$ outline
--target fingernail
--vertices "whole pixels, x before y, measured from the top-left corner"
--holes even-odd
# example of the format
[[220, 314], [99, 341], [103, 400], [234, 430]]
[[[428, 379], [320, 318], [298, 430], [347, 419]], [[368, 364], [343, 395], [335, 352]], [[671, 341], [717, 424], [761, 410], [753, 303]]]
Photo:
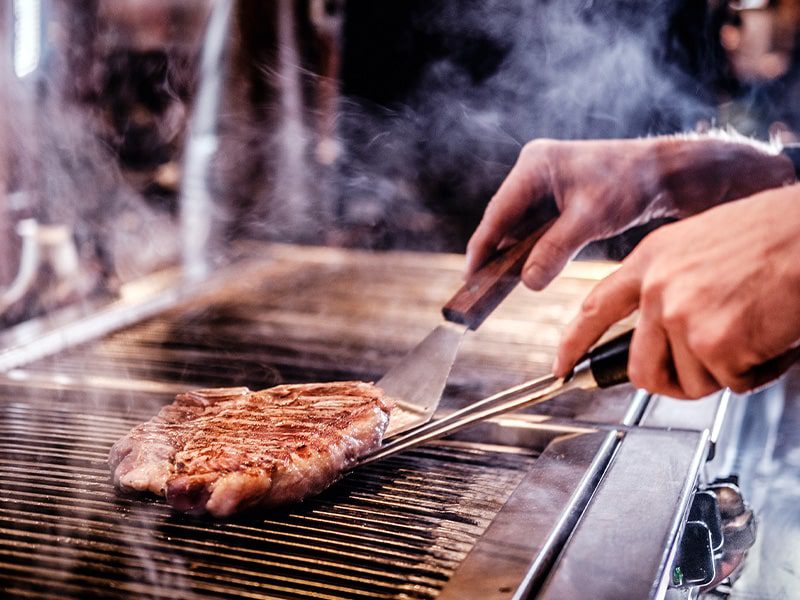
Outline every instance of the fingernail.
[[560, 375], [561, 365], [560, 360], [558, 356], [557, 355], [553, 362], [552, 367], [552, 373], [556, 375]]
[[535, 291], [539, 291], [544, 287], [543, 282], [543, 272], [536, 263], [526, 268], [523, 274], [523, 281], [529, 288]]

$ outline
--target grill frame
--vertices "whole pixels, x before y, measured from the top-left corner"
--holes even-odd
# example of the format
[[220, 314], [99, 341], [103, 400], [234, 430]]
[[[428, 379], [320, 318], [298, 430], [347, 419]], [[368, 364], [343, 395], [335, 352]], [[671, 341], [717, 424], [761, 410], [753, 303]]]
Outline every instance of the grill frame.
[[[5, 382], [0, 389], [0, 586], [14, 597], [62, 597], [313, 598], [336, 600], [343, 598], [486, 598], [490, 600], [527, 597], [560, 598], [567, 592], [612, 586], [618, 597], [656, 597], [682, 528], [684, 514], [708, 448], [707, 432], [643, 430], [543, 436], [541, 429], [497, 422], [483, 423], [479, 442], [455, 439], [423, 451], [449, 457], [458, 452], [492, 454], [492, 469], [484, 472], [480, 487], [509, 486], [508, 494], [487, 513], [479, 507], [460, 511], [464, 497], [460, 474], [449, 472], [453, 463], [419, 469], [416, 488], [392, 481], [391, 470], [405, 460], [402, 455], [363, 469], [376, 489], [363, 489], [348, 477], [316, 501], [312, 513], [299, 515], [281, 511], [262, 520], [270, 526], [266, 533], [248, 521], [221, 522], [171, 514], [164, 502], [146, 497], [118, 496], [110, 486], [105, 460], [107, 449], [130, 425], [143, 419], [164, 396], [152, 394], [150, 408], [138, 408], [134, 399], [118, 392], [117, 406], [82, 405], [69, 396], [80, 391], [50, 390], [63, 404], [55, 408], [47, 401], [30, 402], [28, 398], [46, 395], [45, 390]], [[114, 564], [107, 566], [109, 578], [82, 576], [59, 587], [47, 584], [80, 556], [85, 571], [87, 556], [106, 564], [121, 551], [106, 537], [117, 528], [129, 536], [145, 530], [145, 538], [128, 545], [128, 560], [135, 560], [140, 550], [153, 563], [175, 562], [175, 566], [158, 575], [192, 579], [183, 555], [163, 542], [183, 532], [182, 544], [205, 550], [209, 560], [244, 564], [215, 582], [208, 574], [195, 589], [158, 589], [141, 582], [113, 582]], [[630, 543], [644, 532], [663, 543], [638, 547], [635, 556], [605, 568], [601, 582], [590, 558], [620, 542], [620, 530], [610, 526], [619, 506], [636, 507], [630, 490], [639, 485], [635, 498], [648, 499], [660, 510], [624, 523]], [[448, 535], [430, 548], [448, 569], [435, 568], [415, 540], [425, 541], [435, 524], [432, 519], [393, 521], [391, 516], [411, 501], [420, 504], [411, 512], [422, 516], [443, 492], [449, 494], [455, 517], [447, 527]], [[14, 563], [31, 557], [39, 544], [55, 540], [54, 530], [65, 540], [65, 550], [42, 567], [15, 568], [29, 578], [14, 576]], [[256, 566], [286, 569], [285, 562], [306, 566], [303, 578], [278, 577], [266, 584]], [[513, 483], [498, 477], [498, 457], [530, 465]], [[356, 564], [347, 566], [312, 555], [314, 548], [334, 548], [333, 556], [350, 557]], [[69, 486], [78, 486], [76, 514], [62, 514], [58, 502], [71, 501]], [[633, 421], [646, 409], [648, 397], [639, 393], [626, 418]], [[383, 544], [392, 529], [383, 563], [368, 554], [379, 538]], [[275, 552], [272, 538], [257, 539], [259, 534], [278, 535], [280, 546], [296, 549], [298, 557]], [[29, 457], [37, 471], [9, 460], [9, 454]], [[218, 542], [231, 537], [249, 541], [241, 547]], [[19, 585], [51, 574], [26, 592]], [[258, 576], [259, 593], [230, 587], [253, 585]], [[95, 465], [92, 473], [76, 464], [83, 460]], [[667, 465], [655, 448], [673, 458]], [[59, 414], [71, 418], [69, 426], [59, 422]], [[613, 587], [624, 580], [627, 594]], [[329, 583], [344, 578], [351, 587]], [[36, 527], [50, 527], [43, 535], [32, 530]], [[129, 392], [141, 400], [146, 392]], [[109, 584], [115, 584], [114, 594], [106, 593]], [[88, 582], [98, 588], [79, 587]]]
[[[647, 452], [637, 458], [624, 451], [630, 434], [601, 432], [568, 436], [543, 432], [541, 422], [535, 431], [498, 422], [483, 424], [459, 435], [455, 442], [475, 448], [520, 452], [528, 445], [544, 450], [443, 587], [439, 597], [504, 599], [546, 594], [571, 556], [582, 553], [573, 538], [579, 531], [590, 532], [588, 547], [602, 551], [616, 543], [612, 531], [602, 525], [615, 517], [613, 500], [600, 513], [596, 503], [600, 489], [623, 495], [631, 491], [626, 472], [640, 472], [640, 485], [661, 486], [664, 472], [657, 469], [664, 456], [657, 440], [643, 443]], [[333, 303], [339, 311], [348, 308], [341, 300], [354, 291], [339, 280], [343, 273], [399, 272], [404, 283], [450, 276], [460, 270], [461, 259], [453, 256], [433, 265], [434, 276], [430, 272], [431, 257], [392, 256], [389, 264], [384, 257], [356, 255], [327, 249], [309, 251], [279, 246], [255, 259], [197, 284], [186, 284], [172, 274], [153, 278], [114, 303], [81, 313], [70, 310], [0, 335], [0, 384], [28, 393], [84, 393], [90, 401], [103, 402], [107, 395], [160, 397], [136, 416], [139, 421], [148, 418], [176, 392], [195, 386], [138, 374], [133, 377], [112, 370], [84, 371], [81, 362], [92, 365], [91, 347], [115, 350], [109, 333], [158, 315], [204, 310], [211, 302], [227, 302], [267, 280], [278, 296], [313, 278], [314, 268], [323, 271], [323, 283], [339, 290]], [[455, 402], [474, 398], [478, 390], [468, 375], [480, 356], [474, 348], [488, 346], [494, 354], [481, 373], [481, 386], [510, 385], [521, 369], [528, 378], [549, 367], [548, 347], [530, 344], [531, 336], [519, 334], [520, 317], [502, 309], [466, 350], [460, 372], [457, 364], [444, 408], [457, 408]], [[681, 530], [683, 495], [694, 486], [706, 447], [702, 422], [694, 432], [674, 432], [693, 451], [671, 464], [672, 474], [683, 485], [662, 488], [666, 508], [657, 521], [638, 520], [633, 526], [663, 541], [655, 563], [651, 552], [625, 566], [621, 579], [644, 581], [652, 598], [660, 591], [653, 583], [662, 576]], [[541, 409], [589, 421], [635, 425], [655, 399], [625, 391], [563, 398]], [[597, 277], [593, 274], [566, 280], [541, 307], [546, 316], [534, 333], [553, 337], [565, 312], [557, 303], [576, 303]], [[389, 353], [371, 356], [356, 344], [354, 356], [367, 357], [360, 366], [362, 379], [378, 373], [421, 338], [402, 317], [388, 337], [398, 343]], [[398, 317], [396, 307], [360, 327], [359, 336], [370, 333]], [[450, 289], [446, 280], [442, 288], [424, 292], [432, 322], [437, 319], [434, 308]], [[512, 295], [507, 302], [528, 319], [527, 302]], [[299, 324], [311, 327], [317, 321], [293, 312]], [[121, 414], [133, 415], [134, 403], [120, 403]], [[534, 513], [533, 533], [519, 526]], [[583, 590], [601, 589], [588, 577], [582, 581]], [[264, 332], [280, 332], [268, 318]], [[426, 332], [433, 323], [423, 320], [415, 325]], [[77, 344], [101, 338], [89, 347], [72, 349]], [[302, 369], [310, 364], [301, 360], [289, 365]], [[510, 365], [502, 361], [507, 350], [514, 358]], [[98, 589], [98, 594], [109, 597], [114, 589]], [[652, 461], [653, 469], [642, 474], [641, 467]], [[37, 597], [20, 589], [13, 589], [22, 597]], [[391, 298], [391, 293], [379, 290], [378, 297]], [[335, 366], [325, 373], [331, 377], [338, 373]], [[495, 379], [486, 375], [494, 370], [501, 374]], [[405, 597], [400, 587], [394, 597]], [[312, 346], [312, 363], [318, 359]]]

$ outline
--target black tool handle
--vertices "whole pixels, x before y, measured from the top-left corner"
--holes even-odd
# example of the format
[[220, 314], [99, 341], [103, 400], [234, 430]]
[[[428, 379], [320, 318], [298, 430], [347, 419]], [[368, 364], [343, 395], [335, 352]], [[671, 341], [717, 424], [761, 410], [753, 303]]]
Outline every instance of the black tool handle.
[[578, 363], [588, 360], [590, 370], [599, 388], [606, 388], [629, 382], [627, 369], [631, 339], [633, 335], [633, 328], [594, 348]]
[[550, 221], [517, 243], [499, 252], [468, 279], [443, 308], [442, 312], [446, 320], [466, 325], [473, 330], [477, 329], [485, 319], [507, 296], [519, 283], [523, 266], [530, 252], [552, 223]]
[[[594, 348], [578, 361], [578, 365], [587, 363], [599, 388], [607, 388], [616, 385], [629, 382], [627, 368], [631, 341], [633, 334], [633, 328]], [[746, 374], [752, 383], [754, 389], [773, 381], [794, 363], [800, 361], [800, 347], [795, 347], [781, 355], [753, 368]]]

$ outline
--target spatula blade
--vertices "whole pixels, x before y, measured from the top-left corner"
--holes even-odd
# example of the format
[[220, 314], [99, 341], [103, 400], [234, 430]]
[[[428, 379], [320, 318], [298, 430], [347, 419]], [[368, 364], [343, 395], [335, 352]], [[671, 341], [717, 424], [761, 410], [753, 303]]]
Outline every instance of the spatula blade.
[[438, 326], [421, 342], [393, 367], [376, 384], [395, 402], [396, 408], [393, 412], [384, 439], [393, 436], [429, 421], [437, 408], [451, 369], [457, 355], [460, 344], [467, 329], [464, 325], [445, 322]]

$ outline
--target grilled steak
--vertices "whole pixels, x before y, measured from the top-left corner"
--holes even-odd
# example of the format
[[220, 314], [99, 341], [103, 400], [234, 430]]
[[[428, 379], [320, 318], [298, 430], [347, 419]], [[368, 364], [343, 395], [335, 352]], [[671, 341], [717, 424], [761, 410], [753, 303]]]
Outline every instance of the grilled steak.
[[342, 382], [325, 384], [284, 385], [256, 392], [243, 388], [225, 388], [196, 391], [180, 395], [151, 420], [136, 427], [112, 447], [109, 459], [115, 484], [123, 490], [148, 491], [164, 496], [171, 505], [180, 510], [223, 517], [256, 506], [267, 507], [297, 501], [321, 491], [335, 481], [356, 459], [378, 446], [388, 423], [390, 405], [379, 388], [363, 382]]

